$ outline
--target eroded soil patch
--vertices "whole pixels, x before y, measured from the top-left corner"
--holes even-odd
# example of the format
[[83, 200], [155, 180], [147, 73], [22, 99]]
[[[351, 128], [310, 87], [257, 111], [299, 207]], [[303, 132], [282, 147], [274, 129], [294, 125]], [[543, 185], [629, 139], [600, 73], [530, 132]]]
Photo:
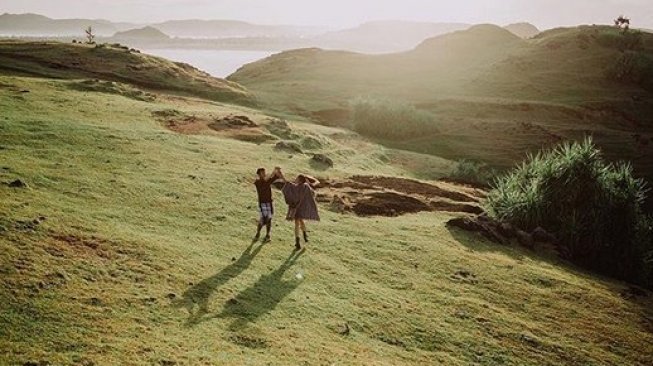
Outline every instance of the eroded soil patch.
[[260, 125], [247, 116], [241, 115], [225, 115], [216, 117], [212, 116], [205, 116], [189, 115], [179, 111], [173, 110], [166, 110], [162, 111], [156, 111], [152, 113], [165, 127], [175, 132], [183, 134], [214, 134], [243, 141], [255, 143], [263, 143], [277, 138], [263, 130]]
[[454, 185], [450, 183], [439, 182], [429, 183], [404, 178], [392, 177], [355, 176], [350, 179], [329, 181], [325, 180], [318, 189], [318, 201], [325, 203], [329, 203], [332, 210], [338, 212], [352, 212], [360, 216], [383, 216], [392, 217], [412, 213], [431, 211], [454, 212], [476, 214], [481, 213], [480, 200], [485, 197], [485, 192], [475, 188]]

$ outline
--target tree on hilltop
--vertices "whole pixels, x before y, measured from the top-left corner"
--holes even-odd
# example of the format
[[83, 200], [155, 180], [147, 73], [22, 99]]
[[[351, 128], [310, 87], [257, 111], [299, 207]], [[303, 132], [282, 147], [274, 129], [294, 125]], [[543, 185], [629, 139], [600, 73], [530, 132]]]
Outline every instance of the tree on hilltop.
[[93, 44], [95, 43], [94, 38], [95, 40], [95, 35], [92, 27], [90, 26], [85, 29], [85, 31], [88, 45], [89, 44]]
[[624, 30], [624, 32], [628, 31], [630, 28], [630, 19], [621, 15], [616, 19], [614, 20], [615, 26], [616, 27]]

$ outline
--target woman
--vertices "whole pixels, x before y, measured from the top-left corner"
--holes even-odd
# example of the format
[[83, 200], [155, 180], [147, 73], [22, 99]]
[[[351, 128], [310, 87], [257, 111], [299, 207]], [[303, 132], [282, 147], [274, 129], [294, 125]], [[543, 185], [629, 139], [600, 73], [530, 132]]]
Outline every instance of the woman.
[[314, 187], [319, 184], [319, 181], [311, 176], [300, 174], [294, 182], [287, 182], [284, 186], [282, 190], [285, 200], [289, 207], [288, 213], [286, 219], [295, 223], [295, 246], [297, 250], [301, 250], [300, 239], [300, 229], [305, 242], [308, 242], [308, 236], [306, 230], [305, 220], [320, 221], [315, 194]]

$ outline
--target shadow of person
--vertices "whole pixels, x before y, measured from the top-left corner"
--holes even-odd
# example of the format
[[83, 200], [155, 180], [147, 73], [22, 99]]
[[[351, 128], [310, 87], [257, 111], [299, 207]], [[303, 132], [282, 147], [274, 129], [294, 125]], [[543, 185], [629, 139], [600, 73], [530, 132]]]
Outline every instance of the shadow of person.
[[254, 322], [262, 316], [274, 310], [280, 302], [300, 285], [301, 279], [293, 278], [289, 280], [283, 280], [284, 273], [293, 266], [297, 260], [306, 250], [292, 253], [279, 268], [269, 274], [261, 276], [257, 282], [237, 295], [226, 303], [222, 312], [214, 317], [219, 318], [225, 318], [230, 317], [235, 319], [229, 327], [230, 331], [242, 329], [250, 322]]
[[254, 249], [255, 242], [252, 242], [241, 255], [238, 259], [214, 275], [199, 282], [184, 292], [180, 300], [174, 304], [178, 307], [185, 307], [189, 313], [189, 317], [186, 324], [190, 326], [195, 325], [201, 321], [204, 316], [209, 312], [208, 307], [209, 298], [218, 288], [230, 280], [238, 276], [251, 265], [252, 261], [256, 257], [263, 247], [263, 244]]

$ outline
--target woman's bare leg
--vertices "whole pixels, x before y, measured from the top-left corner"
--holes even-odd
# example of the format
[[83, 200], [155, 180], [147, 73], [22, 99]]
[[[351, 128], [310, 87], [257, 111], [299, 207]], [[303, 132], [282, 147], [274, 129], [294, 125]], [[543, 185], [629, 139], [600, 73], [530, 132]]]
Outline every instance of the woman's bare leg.
[[299, 219], [295, 219], [295, 246], [297, 250], [301, 249], [300, 240], [300, 232], [302, 224], [301, 220]]
[[304, 220], [300, 220], [300, 227], [303, 234], [304, 241], [307, 242], [308, 242], [308, 237], [306, 229], [306, 226]]

